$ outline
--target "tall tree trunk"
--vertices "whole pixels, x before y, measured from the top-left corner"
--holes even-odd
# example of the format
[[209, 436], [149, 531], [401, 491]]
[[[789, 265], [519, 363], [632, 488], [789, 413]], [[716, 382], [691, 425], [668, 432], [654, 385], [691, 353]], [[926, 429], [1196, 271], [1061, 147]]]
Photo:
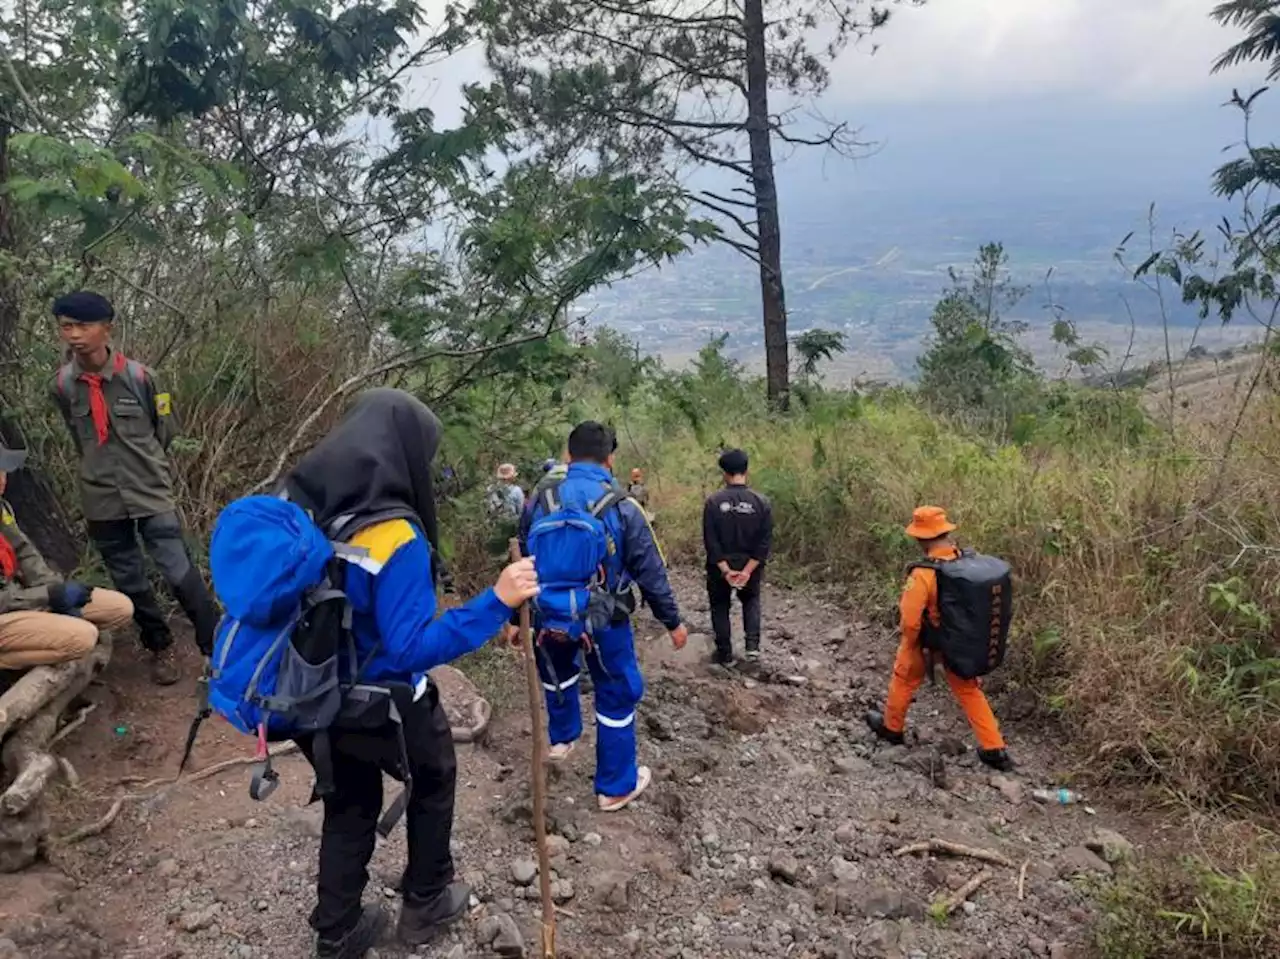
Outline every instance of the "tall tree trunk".
[[[21, 426], [12, 414], [20, 395], [19, 379], [23, 374], [18, 342], [20, 312], [19, 289], [11, 259], [17, 249], [16, 234], [10, 199], [0, 190], [0, 438], [9, 448], [25, 448], [27, 444]], [[52, 564], [68, 573], [77, 566], [80, 552], [76, 536], [47, 476], [30, 462], [26, 468], [10, 476], [5, 496], [13, 506], [23, 529]], [[9, 180], [9, 125], [0, 118], [0, 185]]]
[[748, 118], [747, 123], [751, 161], [751, 177], [755, 200], [766, 361], [766, 374], [769, 400], [774, 409], [785, 410], [789, 403], [789, 364], [786, 311], [781, 260], [781, 239], [774, 166], [772, 157], [768, 99], [768, 69], [766, 54], [763, 0], [745, 0], [744, 13]]

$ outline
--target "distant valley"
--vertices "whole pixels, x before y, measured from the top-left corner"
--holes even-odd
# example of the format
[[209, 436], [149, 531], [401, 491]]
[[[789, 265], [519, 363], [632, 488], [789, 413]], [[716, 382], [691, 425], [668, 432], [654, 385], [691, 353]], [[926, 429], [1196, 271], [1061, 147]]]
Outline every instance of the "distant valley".
[[[885, 201], [849, 195], [826, 210], [802, 210], [786, 222], [784, 255], [791, 333], [815, 327], [844, 331], [849, 349], [829, 373], [836, 378], [909, 379], [928, 329], [931, 310], [948, 284], [947, 268], [967, 269], [981, 243], [995, 239], [1005, 244], [1013, 281], [1030, 289], [1012, 315], [1029, 323], [1027, 340], [1043, 366], [1051, 371], [1059, 360], [1049, 336], [1054, 304], [1073, 320], [1084, 338], [1106, 345], [1114, 368], [1131, 352], [1130, 364], [1164, 355], [1164, 335], [1159, 301], [1115, 261], [1115, 248], [1130, 230], [1138, 231], [1128, 243], [1130, 268], [1144, 259], [1150, 246], [1146, 207], [1094, 209], [1072, 200], [1032, 207], [994, 202], [889, 208]], [[635, 338], [643, 349], [679, 366], [712, 337], [728, 333], [727, 351], [753, 367], [761, 364], [763, 352], [756, 268], [727, 246], [701, 248], [659, 270], [649, 270], [577, 304], [593, 323], [611, 326]], [[1166, 300], [1175, 354], [1195, 343], [1214, 349], [1258, 338], [1247, 320], [1223, 328], [1213, 318], [1201, 324], [1195, 310]], [[1158, 210], [1157, 243], [1167, 239], [1172, 227], [1212, 229], [1222, 210], [1212, 202], [1186, 202]]]

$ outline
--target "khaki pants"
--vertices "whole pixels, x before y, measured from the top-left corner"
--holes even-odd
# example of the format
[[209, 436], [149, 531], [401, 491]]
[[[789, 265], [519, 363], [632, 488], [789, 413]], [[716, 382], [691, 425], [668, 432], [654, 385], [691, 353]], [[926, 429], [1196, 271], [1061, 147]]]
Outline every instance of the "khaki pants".
[[95, 647], [100, 629], [113, 630], [125, 626], [133, 616], [133, 605], [125, 595], [111, 590], [93, 589], [89, 603], [83, 608], [81, 618], [44, 611], [25, 611], [0, 614], [0, 669], [15, 670], [70, 661], [84, 656]]

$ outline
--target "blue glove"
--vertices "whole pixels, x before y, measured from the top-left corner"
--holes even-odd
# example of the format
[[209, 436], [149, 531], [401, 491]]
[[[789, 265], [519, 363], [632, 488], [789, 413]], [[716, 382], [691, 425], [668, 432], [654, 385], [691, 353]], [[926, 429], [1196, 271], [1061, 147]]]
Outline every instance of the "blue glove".
[[49, 605], [51, 611], [58, 614], [71, 615], [80, 615], [80, 609], [90, 601], [92, 590], [91, 588], [75, 581], [68, 581], [48, 587]]

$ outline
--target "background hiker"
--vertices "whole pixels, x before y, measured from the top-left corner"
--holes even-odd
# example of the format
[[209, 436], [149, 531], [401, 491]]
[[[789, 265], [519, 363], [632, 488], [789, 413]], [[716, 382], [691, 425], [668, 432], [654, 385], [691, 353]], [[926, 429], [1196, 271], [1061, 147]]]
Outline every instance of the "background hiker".
[[651, 770], [636, 765], [635, 711], [645, 689], [636, 657], [631, 617], [636, 607], [632, 584], [638, 586], [654, 615], [670, 633], [676, 650], [688, 641], [661, 554], [641, 508], [627, 497], [612, 475], [616, 438], [612, 430], [597, 422], [583, 422], [571, 432], [568, 443], [569, 466], [564, 480], [543, 490], [522, 520], [521, 541], [526, 555], [534, 555], [540, 582], [546, 584], [532, 610], [539, 670], [547, 697], [550, 761], [565, 761], [583, 731], [578, 683], [584, 654], [593, 683], [597, 724], [597, 764], [594, 784], [600, 810], [620, 810], [642, 793], [651, 780]]
[[525, 508], [525, 497], [523, 491], [517, 482], [518, 476], [517, 468], [513, 464], [503, 463], [496, 470], [495, 482], [488, 488], [486, 502], [490, 514], [506, 520], [518, 520]]
[[81, 291], [62, 296], [52, 304], [62, 338], [72, 354], [55, 379], [53, 397], [71, 433], [80, 457], [80, 490], [90, 538], [101, 553], [115, 587], [131, 600], [141, 640], [152, 657], [152, 680], [161, 685], [173, 684], [179, 677], [169, 626], [148, 580], [139, 538], [193, 625], [198, 648], [208, 656], [220, 615], [199, 571], [190, 558], [176, 510], [168, 449], [174, 433], [170, 395], [157, 389], [151, 371], [114, 348], [110, 341], [114, 311], [109, 301], [95, 293]]
[[724, 487], [709, 497], [704, 505], [703, 536], [707, 559], [707, 586], [715, 644], [714, 662], [730, 666], [734, 661], [731, 639], [731, 602], [735, 591], [742, 605], [746, 656], [749, 662], [758, 659], [761, 634], [761, 588], [772, 539], [772, 514], [769, 500], [748, 487], [749, 457], [743, 450], [733, 449], [723, 453], [717, 462], [724, 475]]
[[[883, 714], [873, 711], [866, 714], [867, 725], [882, 739], [893, 744], [902, 744], [908, 709], [927, 672], [926, 649], [940, 649], [939, 634], [944, 625], [939, 606], [938, 571], [927, 566], [913, 566], [909, 571], [905, 588], [900, 600], [901, 639]], [[983, 692], [978, 678], [963, 678], [948, 666], [944, 670], [948, 684], [965, 713], [979, 744], [978, 758], [988, 766], [1002, 770], [1012, 769], [1014, 764], [1006, 749], [997, 721]], [[935, 506], [922, 506], [915, 510], [905, 533], [918, 541], [927, 560], [939, 564], [953, 563], [961, 559], [961, 552], [952, 536], [956, 526], [949, 521], [944, 510]], [[980, 649], [987, 648], [989, 617], [971, 609], [965, 621], [980, 623], [980, 635], [972, 637]], [[1007, 634], [1009, 601], [1005, 598], [1002, 629]], [[1005, 639], [1000, 636], [1001, 651]]]
[[558, 461], [550, 459], [544, 462], [542, 474], [527, 498], [524, 512], [528, 513], [547, 488], [555, 486], [562, 482], [567, 474], [569, 456], [567, 449], [562, 455], [562, 459]]
[[[438, 534], [430, 467], [443, 431], [438, 419], [415, 398], [398, 390], [378, 389], [363, 393], [343, 420], [301, 460], [283, 483], [289, 499], [308, 510], [319, 529], [361, 551], [358, 559], [345, 563], [345, 590], [353, 611], [353, 631], [361, 682], [390, 686], [403, 720], [403, 737], [389, 722], [354, 731], [338, 724], [325, 735], [329, 756], [319, 755], [320, 739], [299, 736], [298, 743], [320, 777], [325, 759], [331, 760], [333, 792], [325, 796], [319, 859], [318, 902], [310, 921], [317, 934], [317, 955], [326, 959], [359, 959], [373, 945], [386, 918], [378, 905], [361, 906], [383, 798], [383, 772], [412, 783], [406, 809], [408, 859], [402, 882], [403, 903], [396, 933], [409, 946], [425, 943], [467, 911], [471, 889], [456, 879], [450, 848], [456, 786], [456, 760], [449, 722], [428, 671], [480, 647], [506, 623], [512, 610], [538, 593], [536, 575], [530, 560], [505, 568], [493, 588], [437, 618], [431, 561]], [[402, 769], [401, 742], [409, 769]]]
[[128, 597], [113, 591], [92, 588], [77, 582], [64, 580], [50, 569], [37, 549], [22, 532], [4, 496], [8, 473], [23, 467], [26, 451], [10, 450], [0, 444], [0, 670], [19, 670], [74, 660], [89, 653], [97, 642], [99, 629], [116, 629], [128, 622], [134, 611]]
[[630, 482], [627, 489], [627, 495], [647, 510], [649, 506], [647, 488], [644, 482], [643, 470], [639, 468], [633, 468], [630, 473]]

